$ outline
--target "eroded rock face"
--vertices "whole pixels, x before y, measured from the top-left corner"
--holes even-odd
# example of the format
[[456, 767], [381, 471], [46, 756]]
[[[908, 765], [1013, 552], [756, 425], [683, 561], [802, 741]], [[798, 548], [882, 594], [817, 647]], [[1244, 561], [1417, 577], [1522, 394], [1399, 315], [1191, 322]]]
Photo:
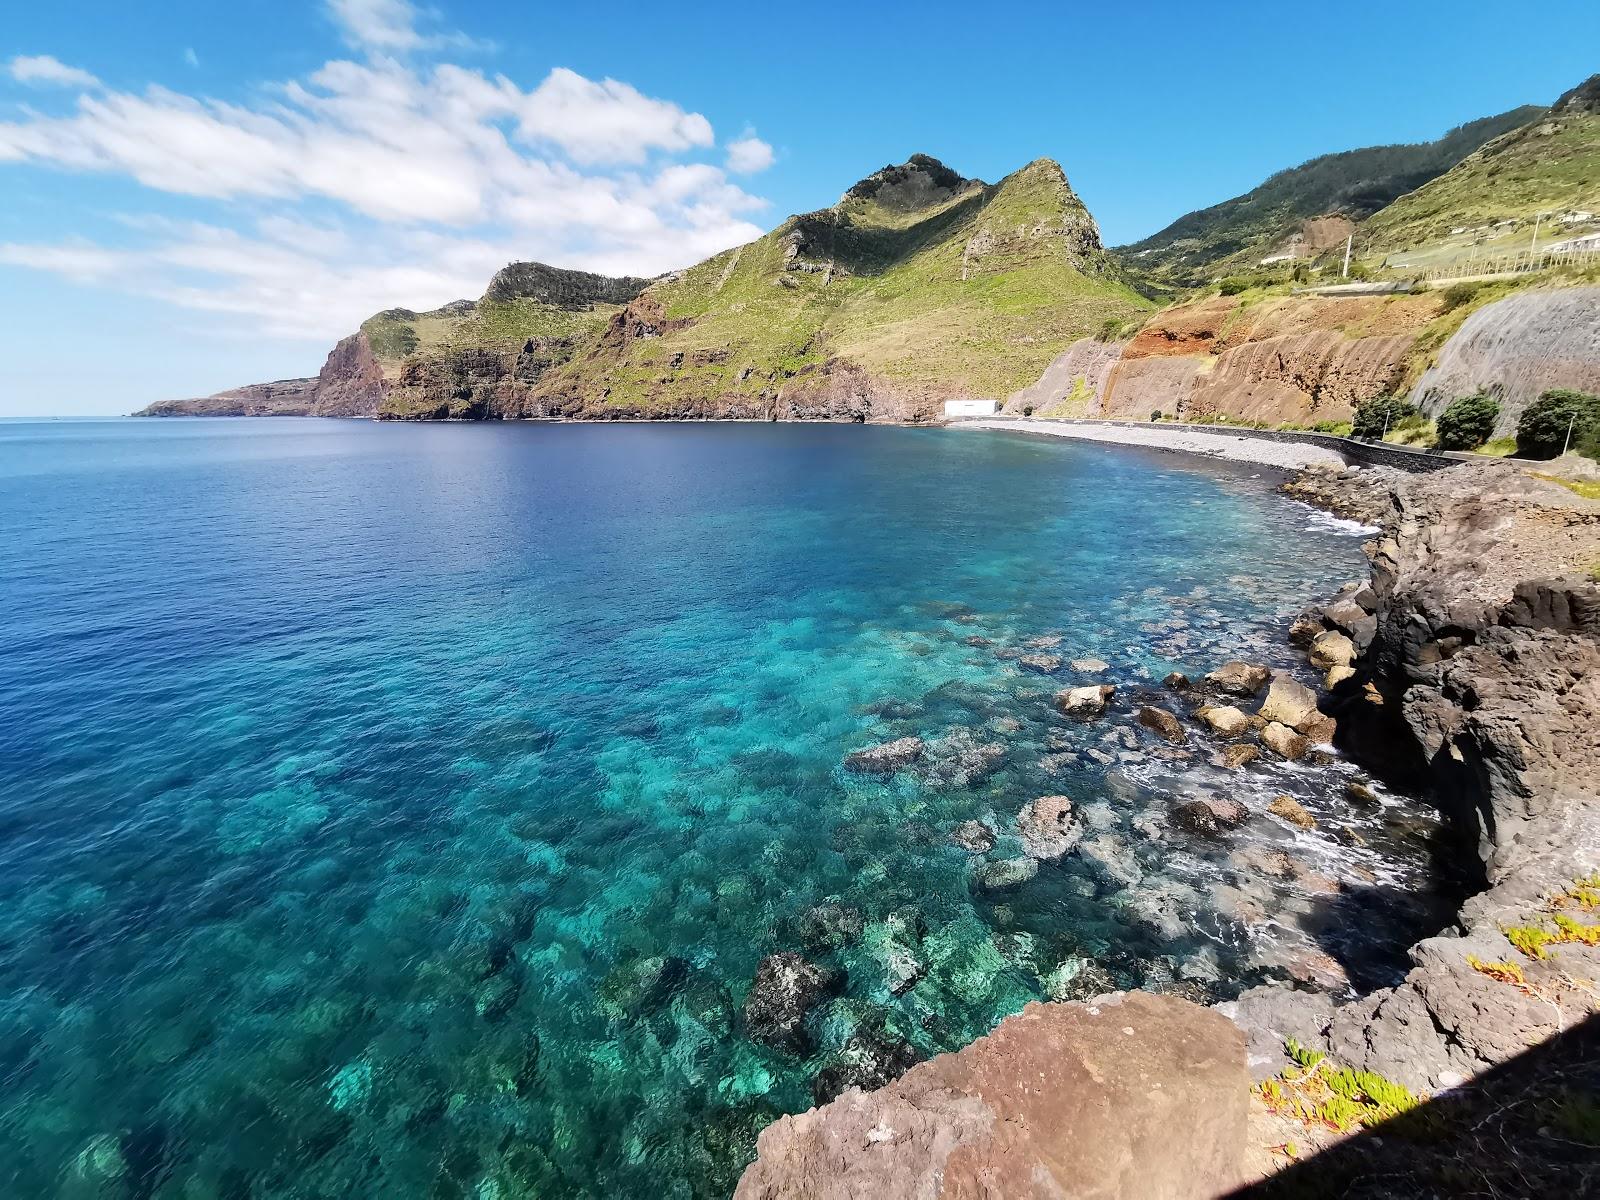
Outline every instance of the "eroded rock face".
[[771, 1124], [758, 1138], [758, 1159], [746, 1170], [734, 1195], [741, 1200], [820, 1200], [975, 1197], [1199, 1198], [1224, 1194], [1240, 1183], [1249, 1087], [1243, 1036], [1218, 1014], [1179, 999], [1136, 992], [1081, 1004], [1030, 1004], [973, 1045], [914, 1067], [898, 1080], [872, 1093], [849, 1089], [830, 1104]]
[[1493, 435], [1497, 437], [1513, 435], [1520, 412], [1547, 389], [1568, 388], [1591, 393], [1600, 392], [1600, 287], [1516, 293], [1472, 313], [1457, 334], [1441, 348], [1437, 364], [1424, 373], [1412, 391], [1411, 400], [1429, 416], [1437, 416], [1454, 399], [1487, 391], [1496, 398], [1501, 407]]
[[[1566, 978], [1600, 978], [1600, 954], [1583, 946], [1556, 950], [1554, 966], [1518, 954], [1503, 933], [1509, 927], [1548, 922], [1548, 900], [1600, 866], [1600, 586], [1562, 568], [1600, 557], [1600, 504], [1523, 475], [1513, 464], [1485, 462], [1419, 477], [1384, 470], [1310, 474], [1290, 486], [1291, 493], [1382, 526], [1386, 534], [1370, 545], [1371, 587], [1350, 591], [1349, 600], [1376, 619], [1371, 644], [1340, 668], [1351, 673], [1332, 698], [1341, 742], [1356, 758], [1420, 786], [1479, 851], [1486, 889], [1464, 903], [1455, 928], [1412, 947], [1413, 968], [1402, 983], [1337, 1008], [1325, 999], [1260, 987], [1243, 996], [1232, 1011], [1250, 1034], [1254, 1065], [1270, 1070], [1285, 1035], [1332, 1052], [1345, 1062], [1429, 1091], [1459, 1082], [1576, 1023], [1591, 1010], [1593, 984], [1572, 988]], [[1473, 963], [1518, 962], [1528, 973], [1529, 991], [1474, 967]], [[1371, 789], [1351, 784], [1353, 802], [1376, 803]], [[1342, 633], [1335, 667], [1354, 644]]]

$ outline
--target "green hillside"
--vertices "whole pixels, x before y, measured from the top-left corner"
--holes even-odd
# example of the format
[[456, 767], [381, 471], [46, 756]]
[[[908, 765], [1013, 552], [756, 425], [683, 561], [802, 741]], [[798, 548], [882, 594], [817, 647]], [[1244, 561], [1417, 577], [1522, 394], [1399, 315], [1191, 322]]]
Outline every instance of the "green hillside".
[[1577, 211], [1600, 211], [1600, 76], [1595, 76], [1559, 99], [1549, 111], [1481, 147], [1448, 172], [1400, 198], [1370, 219], [1364, 230], [1372, 252], [1402, 250], [1451, 238], [1453, 230], [1478, 230], [1512, 220], [1526, 225], [1539, 214], [1556, 217]]
[[964, 179], [936, 160], [920, 155], [857, 183], [831, 208], [791, 218], [770, 234], [654, 284], [598, 340], [546, 375], [536, 389], [540, 403], [597, 416], [596, 405], [626, 412], [762, 414], [797, 396], [832, 394], [858, 377], [926, 397], [964, 395], [1001, 397], [1031, 381], [1073, 339], [1137, 317], [1152, 306], [1129, 286], [1119, 265], [1101, 246], [1096, 226], [1056, 163], [1040, 159], [994, 185]]
[[1183, 286], [1198, 285], [1236, 269], [1252, 266], [1279, 249], [1311, 218], [1333, 213], [1357, 221], [1379, 211], [1398, 197], [1445, 173], [1488, 142], [1545, 114], [1544, 108], [1525, 106], [1506, 113], [1470, 122], [1431, 142], [1370, 147], [1321, 156], [1270, 177], [1249, 193], [1186, 215], [1151, 237], [1116, 250], [1125, 263], [1156, 281]]

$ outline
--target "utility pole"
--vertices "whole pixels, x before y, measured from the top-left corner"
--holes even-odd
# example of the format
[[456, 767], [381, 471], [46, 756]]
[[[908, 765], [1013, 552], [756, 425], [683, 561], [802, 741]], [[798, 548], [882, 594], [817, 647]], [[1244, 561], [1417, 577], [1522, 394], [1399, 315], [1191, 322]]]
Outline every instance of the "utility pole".
[[1352, 248], [1353, 244], [1353, 230], [1347, 237], [1347, 243], [1343, 263], [1342, 278], [1348, 279]]
[[1575, 409], [1569, 421], [1569, 427], [1564, 442], [1562, 454], [1563, 457], [1567, 454], [1570, 448], [1571, 437], [1574, 429], [1577, 412]]
[[1538, 236], [1544, 213], [1536, 213], [1536, 221], [1530, 246], [1530, 270], [1535, 260]]

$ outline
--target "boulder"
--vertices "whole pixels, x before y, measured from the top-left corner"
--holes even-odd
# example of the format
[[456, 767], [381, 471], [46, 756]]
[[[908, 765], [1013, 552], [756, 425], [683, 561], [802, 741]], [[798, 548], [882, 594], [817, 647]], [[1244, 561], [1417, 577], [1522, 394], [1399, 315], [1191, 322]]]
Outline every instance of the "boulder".
[[1219, 764], [1226, 769], [1237, 770], [1260, 756], [1260, 751], [1256, 746], [1246, 743], [1233, 743], [1224, 747], [1217, 760]]
[[1178, 998], [1136, 992], [1098, 998], [1094, 1004], [1030, 1004], [970, 1046], [913, 1067], [899, 1079], [875, 1092], [846, 1091], [829, 1105], [777, 1120], [759, 1135], [756, 1158], [738, 1183], [735, 1200], [838, 1200], [866, 1196], [884, 1200], [996, 1197], [1197, 1198], [1227, 1194], [1242, 1182], [1250, 1083], [1243, 1034], [1226, 1017]]
[[1248, 732], [1251, 726], [1250, 717], [1238, 708], [1231, 706], [1205, 706], [1196, 711], [1195, 716], [1222, 737], [1236, 737]]
[[969, 820], [958, 825], [950, 835], [950, 842], [971, 853], [980, 854], [992, 849], [996, 839], [995, 832], [984, 823], [976, 820]]
[[843, 765], [849, 770], [871, 773], [893, 773], [901, 770], [920, 759], [924, 751], [924, 744], [919, 737], [909, 736], [852, 752], [846, 755]]
[[1087, 674], [1097, 674], [1102, 673], [1109, 669], [1109, 664], [1097, 658], [1089, 657], [1070, 660], [1070, 666], [1074, 671]]
[[1274, 721], [1267, 725], [1261, 732], [1260, 736], [1262, 743], [1278, 755], [1290, 761], [1295, 761], [1303, 757], [1309, 748], [1310, 744], [1307, 738], [1285, 725]]
[[812, 1095], [818, 1105], [827, 1104], [848, 1089], [872, 1090], [892, 1082], [920, 1060], [921, 1056], [913, 1046], [883, 1029], [879, 1021], [875, 1026], [859, 1028], [813, 1079]]
[[810, 962], [796, 952], [784, 951], [765, 957], [759, 964], [744, 1006], [744, 1021], [747, 1034], [751, 1039], [781, 1050], [802, 1054], [808, 1051], [810, 1042], [803, 1025], [806, 1014], [821, 1001], [842, 992], [845, 980], [842, 972]]
[[1320, 717], [1317, 695], [1314, 691], [1285, 674], [1275, 673], [1266, 697], [1259, 710], [1259, 714], [1266, 722], [1278, 722], [1303, 733], [1303, 726]]
[[1037, 798], [1022, 808], [1017, 817], [1017, 827], [1024, 846], [1024, 851], [1029, 858], [1048, 861], [1060, 858], [1071, 850], [1082, 837], [1082, 827], [1075, 819], [1072, 801], [1067, 796], [1051, 795]]
[[1172, 672], [1163, 678], [1162, 684], [1166, 689], [1181, 692], [1190, 690], [1192, 683], [1188, 676], [1181, 672]]
[[1252, 697], [1267, 683], [1270, 673], [1267, 667], [1238, 661], [1231, 661], [1204, 676], [1204, 683], [1209, 690], [1235, 696]]
[[1052, 674], [1062, 666], [1062, 660], [1057, 656], [1045, 654], [1029, 654], [1018, 657], [1017, 662], [1022, 669], [1041, 674]]
[[1239, 828], [1248, 820], [1249, 810], [1239, 801], [1217, 797], [1207, 797], [1182, 803], [1173, 810], [1173, 817], [1179, 825], [1193, 832], [1209, 836], [1215, 836], [1223, 832]]
[[1298, 802], [1289, 795], [1279, 795], [1268, 805], [1268, 811], [1295, 826], [1302, 829], [1309, 830], [1316, 827], [1316, 819]]
[[1312, 664], [1322, 670], [1330, 670], [1336, 667], [1350, 667], [1356, 656], [1356, 647], [1349, 637], [1340, 632], [1331, 630], [1318, 635], [1310, 647], [1308, 655]]
[[1324, 612], [1324, 621], [1348, 635], [1357, 648], [1363, 650], [1373, 642], [1377, 629], [1377, 618], [1351, 599], [1341, 599], [1330, 605]]
[[1097, 716], [1104, 712], [1115, 689], [1112, 685], [1089, 685], [1065, 689], [1055, 695], [1055, 706], [1065, 715], [1081, 719]]
[[1318, 635], [1325, 631], [1325, 626], [1319, 615], [1304, 613], [1294, 619], [1289, 628], [1288, 635], [1290, 643], [1301, 650], [1307, 650]]
[[1175, 715], [1164, 709], [1152, 706], [1142, 706], [1137, 712], [1137, 720], [1140, 725], [1154, 732], [1170, 744], [1181, 744], [1187, 741], [1187, 736], [1181, 723]]

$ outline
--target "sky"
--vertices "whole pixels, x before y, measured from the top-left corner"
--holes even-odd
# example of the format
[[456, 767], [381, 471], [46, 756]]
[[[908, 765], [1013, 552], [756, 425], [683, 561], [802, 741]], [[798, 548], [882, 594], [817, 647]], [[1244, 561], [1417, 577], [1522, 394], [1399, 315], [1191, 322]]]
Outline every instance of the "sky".
[[332, 344], [375, 311], [478, 296], [496, 268], [516, 258], [618, 274], [655, 275], [756, 237], [789, 214], [829, 205], [856, 179], [916, 152], [930, 153], [964, 174], [993, 181], [1039, 156], [1058, 159], [1113, 245], [1140, 239], [1186, 212], [1247, 191], [1270, 173], [1332, 150], [1434, 138], [1460, 122], [1553, 98], [1600, 68], [1600, 3], [1550, 0], [1519, 34], [1513, 6], [1476, 0], [1350, 0], [1309, 20], [1279, 2], [1104, 4], [807, 3], [581, 4], [502, 0], [165, 0], [161, 5], [79, 0], [47, 5], [10, 2], [0, 27], [0, 416], [123, 414], [154, 400], [202, 395], [239, 384], [315, 373]]

